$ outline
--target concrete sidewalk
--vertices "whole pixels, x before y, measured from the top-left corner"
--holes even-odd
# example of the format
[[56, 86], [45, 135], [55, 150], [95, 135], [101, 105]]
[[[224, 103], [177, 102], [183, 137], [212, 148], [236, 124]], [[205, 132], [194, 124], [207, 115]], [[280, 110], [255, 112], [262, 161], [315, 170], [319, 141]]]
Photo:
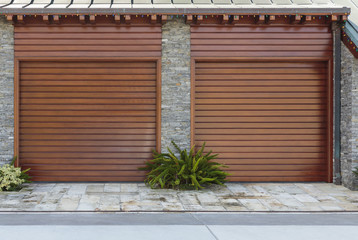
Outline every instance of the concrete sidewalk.
[[200, 191], [179, 191], [173, 190], [151, 189], [141, 183], [91, 183], [85, 184], [77, 183], [34, 183], [26, 185], [20, 192], [0, 192], [0, 211], [57, 211], [61, 212], [72, 211], [90, 211], [139, 212], [179, 212], [183, 211], [194, 212], [235, 212], [258, 211], [268, 212], [277, 211], [358, 211], [358, 192], [351, 191], [341, 186], [325, 183], [249, 183], [245, 184], [235, 183], [229, 183], [224, 186], [213, 186]]
[[253, 240], [284, 240], [288, 238], [292, 240], [312, 239], [319, 240], [353, 239], [358, 229], [358, 213], [298, 213], [294, 214], [270, 213], [84, 213], [16, 213], [6, 214], [2, 213], [0, 217], [0, 235], [2, 239], [21, 240], [26, 236], [35, 236], [39, 240], [83, 240], [96, 240], [101, 239], [112, 240], [137, 240], [141, 239], [152, 240], [163, 239], [180, 240], [184, 239], [191, 240], [240, 240], [244, 239]]

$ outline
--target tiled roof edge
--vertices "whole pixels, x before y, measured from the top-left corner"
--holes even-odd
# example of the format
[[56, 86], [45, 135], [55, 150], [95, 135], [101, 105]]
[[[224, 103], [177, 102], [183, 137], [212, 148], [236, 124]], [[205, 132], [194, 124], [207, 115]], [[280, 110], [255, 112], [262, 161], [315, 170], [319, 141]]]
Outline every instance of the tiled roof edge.
[[197, 15], [214, 14], [269, 14], [277, 15], [282, 14], [293, 14], [291, 15], [300, 14], [323, 15], [327, 14], [346, 15], [350, 14], [350, 8], [337, 6], [327, 7], [317, 7], [311, 8], [304, 6], [305, 7], [281, 8], [9, 8], [0, 8], [0, 15], [5, 15], [9, 14], [13, 15], [20, 14], [165, 14], [169, 15], [173, 14], [176, 15], [199, 14]]

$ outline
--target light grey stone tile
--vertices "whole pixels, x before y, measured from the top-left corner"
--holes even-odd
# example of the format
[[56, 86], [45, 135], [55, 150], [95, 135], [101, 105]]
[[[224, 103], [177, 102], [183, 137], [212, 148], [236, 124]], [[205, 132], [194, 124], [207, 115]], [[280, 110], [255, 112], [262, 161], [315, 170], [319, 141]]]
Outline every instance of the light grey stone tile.
[[104, 187], [104, 192], [113, 193], [113, 192], [117, 193], [121, 192], [121, 184], [117, 183], [119, 184], [115, 183], [107, 183], [109, 184], [105, 184]]
[[239, 199], [239, 200], [243, 206], [244, 205], [247, 208], [252, 211], [268, 211], [269, 209], [262, 204], [258, 199]]
[[88, 185], [86, 191], [86, 193], [103, 193], [104, 191], [104, 184], [91, 184], [93, 185]]
[[86, 196], [82, 196], [81, 201], [80, 199], [79, 204], [77, 210], [84, 211], [97, 211], [99, 206], [100, 198], [100, 196], [94, 195], [84, 195]]
[[58, 211], [73, 211], [77, 210], [77, 209], [79, 205], [80, 200], [82, 196], [83, 195], [76, 195], [72, 194], [70, 195], [64, 196], [59, 202], [56, 209]]
[[303, 203], [318, 203], [319, 201], [313, 197], [307, 194], [296, 194], [298, 195], [294, 195], [293, 194], [294, 198]]
[[138, 192], [138, 185], [134, 183], [130, 183], [132, 184], [121, 184], [121, 192], [124, 193], [129, 193]]

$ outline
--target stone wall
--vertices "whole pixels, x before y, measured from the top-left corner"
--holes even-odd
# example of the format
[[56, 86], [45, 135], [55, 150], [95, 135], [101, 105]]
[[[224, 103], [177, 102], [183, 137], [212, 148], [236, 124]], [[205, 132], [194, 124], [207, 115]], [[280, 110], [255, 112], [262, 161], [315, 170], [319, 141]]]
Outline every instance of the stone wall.
[[14, 67], [14, 51], [13, 44], [14, 46], [13, 29], [13, 25], [6, 20], [4, 16], [0, 16], [0, 84], [0, 166], [6, 162], [13, 157], [14, 139], [13, 140], [14, 129], [14, 124], [13, 117], [14, 119], [13, 96], [14, 90], [13, 85], [14, 73], [13, 75]]
[[341, 168], [343, 185], [351, 189], [358, 189], [358, 180], [351, 171], [358, 166], [358, 88], [358, 62], [342, 42], [341, 83]]
[[162, 133], [161, 139], [162, 151], [166, 151], [166, 149], [170, 144], [173, 139], [181, 148], [190, 148], [190, 25], [185, 24], [184, 17], [174, 17], [172, 20], [169, 16], [169, 20], [162, 26], [162, 113], [162, 125], [161, 129]]

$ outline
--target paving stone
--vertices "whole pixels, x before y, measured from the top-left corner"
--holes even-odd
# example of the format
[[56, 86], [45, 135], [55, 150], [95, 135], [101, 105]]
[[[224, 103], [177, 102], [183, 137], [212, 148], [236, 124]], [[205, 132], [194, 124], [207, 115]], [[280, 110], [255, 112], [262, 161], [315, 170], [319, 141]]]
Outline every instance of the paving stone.
[[211, 191], [209, 192], [215, 192], [215, 195], [218, 196], [226, 196], [234, 193], [230, 190], [230, 189], [225, 186], [215, 185], [213, 185], [211, 186], [207, 189]]
[[165, 202], [160, 203], [162, 204], [164, 212], [165, 211], [183, 211], [184, 209], [183, 205], [182, 204], [177, 202], [178, 203]]
[[[59, 211], [76, 211], [79, 206], [80, 198], [81, 200], [82, 195], [78, 195], [70, 194], [72, 195], [67, 195], [62, 198], [61, 199], [58, 204], [56, 210]], [[83, 205], [82, 207], [84, 207]]]
[[294, 184], [290, 184], [288, 185], [283, 185], [279, 187], [282, 189], [283, 193], [284, 192], [291, 194], [306, 194], [306, 192], [302, 189]]
[[318, 205], [314, 203], [304, 203], [304, 206], [302, 207], [298, 207], [298, 211], [323, 211], [323, 209]]
[[200, 205], [200, 203], [198, 199], [196, 194], [186, 193], [180, 193], [178, 194], [180, 202], [185, 205]]
[[307, 194], [296, 194], [298, 195], [294, 195], [293, 194], [294, 198], [303, 203], [315, 203], [319, 202], [318, 200]]
[[36, 186], [32, 188], [32, 192], [39, 193], [46, 193], [51, 192], [56, 185], [57, 184], [39, 184], [41, 185], [36, 185]]
[[71, 195], [84, 195], [86, 192], [87, 186], [89, 185], [85, 184], [73, 184], [73, 186], [72, 184], [66, 194]]
[[[272, 198], [269, 198], [265, 199], [260, 199], [259, 201], [270, 211], [289, 211], [289, 210], [293, 208], [291, 208], [285, 205], [276, 199]], [[297, 208], [292, 209], [295, 210], [293, 211], [297, 210]]]
[[296, 199], [291, 195], [287, 193], [284, 193], [276, 195], [273, 197], [283, 204], [288, 207], [302, 207], [304, 206], [303, 203], [302, 203]]
[[96, 184], [94, 185], [88, 185], [86, 191], [86, 193], [103, 193], [104, 191], [104, 184]]
[[318, 195], [320, 196], [315, 196], [316, 199], [321, 202], [328, 202], [337, 203], [342, 202], [336, 198], [335, 198], [331, 196], [325, 195]]
[[77, 210], [82, 211], [94, 211], [98, 210], [99, 203], [100, 199], [100, 196], [92, 195], [84, 195], [86, 196], [82, 196], [81, 201], [80, 199], [79, 204]]
[[100, 199], [99, 210], [106, 211], [120, 211], [120, 204], [119, 195], [111, 195], [113, 196], [107, 195], [102, 195]]
[[220, 201], [219, 200], [213, 193], [203, 193], [201, 194], [197, 194], [197, 197], [201, 205], [206, 206], [213, 206], [218, 205]]
[[336, 204], [330, 203], [320, 203], [319, 207], [320, 206], [324, 211], [343, 211], [344, 209]]
[[121, 184], [111, 183], [109, 184], [105, 184], [104, 187], [104, 192], [112, 193], [116, 192], [114, 193], [117, 193], [121, 192]]
[[240, 202], [247, 208], [252, 211], [268, 211], [269, 209], [262, 204], [258, 199], [239, 199]]
[[184, 210], [189, 211], [203, 211], [203, 207], [200, 205], [183, 205]]
[[250, 196], [253, 195], [251, 191], [245, 186], [241, 184], [228, 183], [226, 184], [228, 189], [235, 194]]
[[45, 195], [44, 193], [35, 194], [31, 193], [32, 194], [27, 195], [22, 198], [22, 202], [29, 203], [35, 203], [37, 204], [41, 202]]
[[49, 193], [52, 194], [63, 194], [67, 193], [70, 187], [70, 184], [66, 185], [60, 184], [56, 184], [51, 190]]
[[139, 193], [121, 193], [119, 194], [120, 200], [120, 202], [123, 203], [136, 201], [140, 201], [140, 197]]
[[227, 210], [222, 206], [216, 206], [204, 205], [206, 206], [201, 206], [203, 207], [203, 211], [221, 211], [219, 212], [224, 211]]
[[358, 211], [358, 206], [357, 206], [353, 204], [350, 204], [341, 203], [337, 204], [337, 205], [347, 211]]
[[48, 203], [44, 203], [46, 204], [39, 204], [35, 205], [34, 210], [35, 211], [56, 211], [58, 204]]
[[132, 192], [138, 192], [138, 185], [136, 184], [121, 184], [121, 192], [125, 193]]

